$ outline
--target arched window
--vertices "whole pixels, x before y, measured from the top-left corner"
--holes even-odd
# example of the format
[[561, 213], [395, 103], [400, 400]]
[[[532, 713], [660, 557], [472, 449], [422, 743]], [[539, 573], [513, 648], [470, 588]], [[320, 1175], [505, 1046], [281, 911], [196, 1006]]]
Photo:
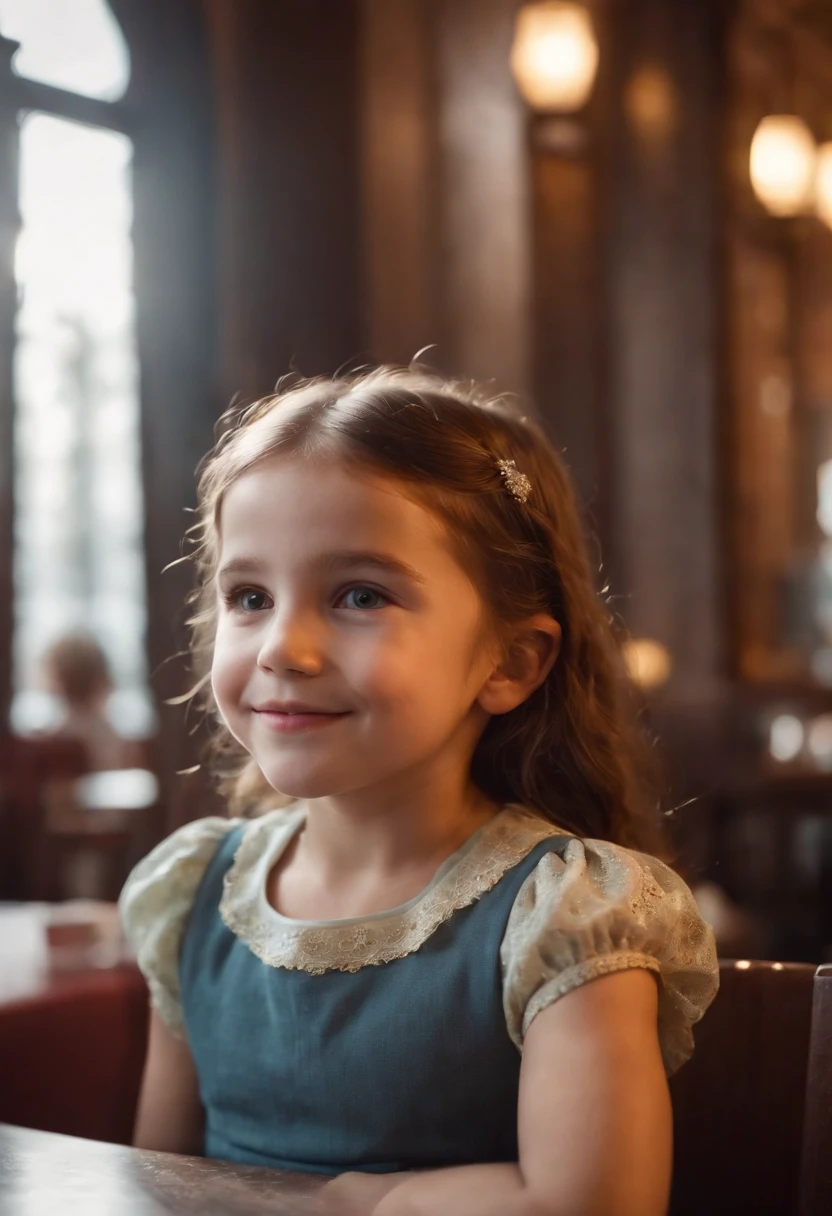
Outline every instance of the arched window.
[[116, 726], [126, 733], [140, 735], [153, 729], [153, 708], [147, 685], [144, 531], [132, 236], [132, 143], [127, 111], [119, 102], [129, 83], [130, 60], [123, 34], [104, 0], [0, 0], [0, 34], [19, 43], [3, 87], [15, 110], [19, 134], [16, 202], [20, 220], [14, 265], [17, 296], [12, 363], [13, 434], [12, 661], [11, 727], [18, 732], [50, 726], [57, 708], [39, 679], [39, 655], [56, 636], [80, 628], [92, 633], [106, 649], [117, 688], [111, 704]]
[[20, 77], [60, 88], [79, 95], [112, 102], [121, 99], [126, 91], [130, 74], [129, 52], [121, 30], [105, 0], [0, 0], [0, 30], [4, 36], [20, 44], [12, 64], [12, 71]]

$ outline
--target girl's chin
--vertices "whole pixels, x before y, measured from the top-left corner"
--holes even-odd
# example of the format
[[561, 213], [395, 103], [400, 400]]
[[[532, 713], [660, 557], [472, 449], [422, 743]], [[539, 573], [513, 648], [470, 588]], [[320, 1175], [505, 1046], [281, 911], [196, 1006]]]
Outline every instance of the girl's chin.
[[343, 779], [339, 781], [335, 774], [300, 772], [288, 768], [284, 769], [274, 766], [262, 765], [261, 770], [270, 785], [282, 794], [292, 799], [311, 799], [327, 797], [343, 792], [346, 783]]

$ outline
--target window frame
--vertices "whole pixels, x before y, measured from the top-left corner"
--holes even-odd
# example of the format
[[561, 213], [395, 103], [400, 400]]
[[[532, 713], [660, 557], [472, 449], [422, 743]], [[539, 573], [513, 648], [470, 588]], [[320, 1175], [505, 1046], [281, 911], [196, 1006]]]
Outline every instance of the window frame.
[[17, 287], [14, 270], [14, 252], [22, 224], [18, 208], [20, 127], [24, 117], [35, 112], [123, 134], [135, 144], [139, 125], [135, 111], [123, 98], [112, 101], [91, 98], [14, 73], [11, 62], [20, 44], [0, 34], [0, 736], [9, 733], [12, 696], [14, 597], [14, 446], [13, 442], [15, 407], [13, 372], [16, 339]]

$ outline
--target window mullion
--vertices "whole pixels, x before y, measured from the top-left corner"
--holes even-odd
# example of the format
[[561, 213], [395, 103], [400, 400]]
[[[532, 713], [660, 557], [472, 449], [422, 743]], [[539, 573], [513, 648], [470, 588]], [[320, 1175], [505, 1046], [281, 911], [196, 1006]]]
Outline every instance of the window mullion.
[[18, 203], [18, 124], [16, 103], [13, 94], [11, 60], [19, 44], [0, 35], [0, 735], [8, 728], [12, 689], [13, 565], [13, 387], [12, 372], [15, 340], [16, 286], [14, 274], [14, 250], [20, 226]]
[[135, 117], [123, 102], [109, 102], [85, 97], [57, 87], [19, 77], [10, 73], [8, 83], [13, 105], [19, 111], [38, 111], [86, 124], [132, 135], [135, 125]]

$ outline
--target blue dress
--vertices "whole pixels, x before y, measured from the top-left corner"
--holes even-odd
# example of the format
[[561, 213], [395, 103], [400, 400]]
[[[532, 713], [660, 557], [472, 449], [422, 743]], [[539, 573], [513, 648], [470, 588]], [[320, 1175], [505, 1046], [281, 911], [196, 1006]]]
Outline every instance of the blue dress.
[[175, 1031], [185, 1034], [194, 1061], [206, 1116], [204, 1150], [207, 1157], [323, 1174], [355, 1170], [382, 1172], [517, 1160], [517, 1106], [522, 1039], [535, 1013], [579, 984], [626, 967], [647, 967], [661, 977], [660, 1040], [670, 1069], [690, 1052], [690, 1028], [715, 992], [716, 964], [712, 937], [679, 877], [656, 860], [601, 842], [580, 842], [525, 812], [508, 809], [477, 833], [443, 865], [426, 892], [387, 914], [344, 922], [292, 922], [263, 905], [265, 876], [304, 817], [297, 810], [276, 812], [253, 822], [216, 821], [207, 848], [197, 825], [187, 825], [178, 850], [167, 840], [135, 870], [122, 895], [122, 914], [160, 1012]]

